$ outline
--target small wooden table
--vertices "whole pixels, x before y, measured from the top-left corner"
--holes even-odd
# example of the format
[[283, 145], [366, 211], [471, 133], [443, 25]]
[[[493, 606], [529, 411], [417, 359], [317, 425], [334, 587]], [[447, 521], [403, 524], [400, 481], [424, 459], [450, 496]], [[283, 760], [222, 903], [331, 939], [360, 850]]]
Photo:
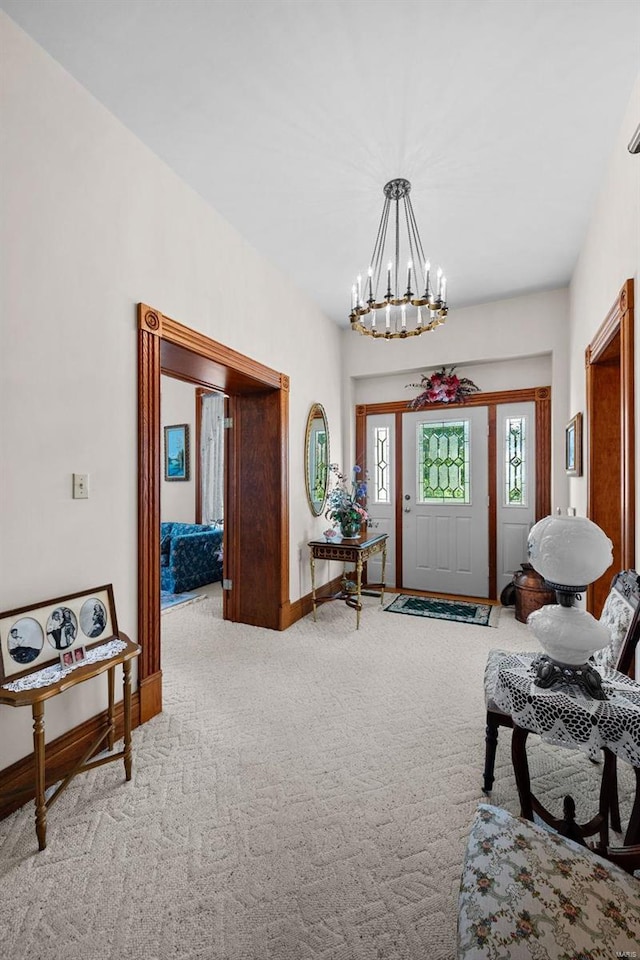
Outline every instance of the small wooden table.
[[[534, 683], [537, 654], [523, 653], [506, 653], [498, 665], [493, 696], [498, 707], [511, 716], [513, 722], [512, 759], [523, 817], [533, 821], [534, 812], [558, 831], [574, 838], [576, 832], [585, 838], [599, 832], [601, 849], [607, 848], [609, 823], [616, 831], [621, 832], [620, 815], [617, 797], [616, 756], [633, 765], [636, 783], [634, 802], [624, 840], [624, 846], [640, 844], [640, 684], [613, 669], [603, 675], [603, 687], [607, 697], [604, 701], [590, 698], [576, 686], [541, 688]], [[532, 792], [526, 749], [528, 733], [536, 733], [545, 741], [585, 752], [594, 760], [602, 750], [604, 758], [597, 814], [587, 823], [577, 825], [573, 819], [574, 804], [571, 797], [565, 798], [565, 815], [563, 819], [554, 817]]]
[[[131, 666], [133, 659], [139, 655], [141, 648], [121, 632], [116, 639], [125, 643], [125, 648], [109, 658], [79, 666], [60, 679], [45, 686], [13, 691], [0, 685], [0, 703], [16, 707], [31, 706], [33, 722], [35, 794], [35, 821], [39, 850], [46, 849], [46, 822], [48, 809], [77, 774], [122, 758], [124, 763], [126, 781], [131, 781], [132, 765], [131, 728]], [[107, 715], [104, 727], [80, 760], [59, 785], [49, 799], [45, 801], [45, 751], [44, 710], [46, 701], [72, 687], [105, 672], [107, 673], [108, 695]], [[113, 750], [115, 729], [115, 666], [123, 665], [124, 742], [122, 751], [109, 756], [89, 761], [101, 743], [105, 742], [109, 751]]]
[[[384, 599], [386, 560], [387, 534], [370, 535], [366, 533], [357, 538], [347, 539], [335, 543], [324, 540], [314, 540], [309, 542], [314, 622], [318, 604], [334, 600], [342, 600], [349, 606], [355, 609], [357, 614], [357, 630], [359, 628], [362, 605], [361, 599], [362, 595], [380, 596], [381, 605]], [[335, 560], [356, 564], [356, 578], [355, 587], [349, 587], [350, 582], [343, 576], [341, 590], [328, 596], [317, 597], [315, 585], [315, 560]], [[362, 590], [362, 575], [363, 565], [368, 558], [382, 551], [382, 581], [378, 591]]]

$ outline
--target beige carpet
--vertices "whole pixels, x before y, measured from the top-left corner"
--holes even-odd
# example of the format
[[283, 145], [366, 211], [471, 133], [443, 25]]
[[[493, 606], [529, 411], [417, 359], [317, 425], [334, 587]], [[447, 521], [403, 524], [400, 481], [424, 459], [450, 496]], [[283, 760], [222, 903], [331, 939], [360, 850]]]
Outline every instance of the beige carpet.
[[[483, 670], [489, 648], [533, 649], [530, 633], [504, 609], [497, 629], [384, 613], [375, 599], [367, 598], [360, 631], [355, 632], [355, 615], [342, 604], [324, 604], [315, 623], [309, 617], [282, 634], [220, 621], [218, 591], [215, 595], [162, 616], [165, 713], [134, 732], [134, 778], [128, 785], [115, 763], [78, 778], [50, 811], [47, 850], [37, 854], [32, 804], [0, 823], [0, 952], [5, 960], [144, 960], [448, 960], [455, 955], [456, 899], [465, 839], [481, 792], [484, 739]], [[592, 799], [598, 771], [580, 753], [534, 744], [532, 774], [547, 799], [567, 790], [566, 771], [580, 794]], [[517, 813], [518, 807], [509, 756], [509, 733], [501, 733], [493, 801]]]

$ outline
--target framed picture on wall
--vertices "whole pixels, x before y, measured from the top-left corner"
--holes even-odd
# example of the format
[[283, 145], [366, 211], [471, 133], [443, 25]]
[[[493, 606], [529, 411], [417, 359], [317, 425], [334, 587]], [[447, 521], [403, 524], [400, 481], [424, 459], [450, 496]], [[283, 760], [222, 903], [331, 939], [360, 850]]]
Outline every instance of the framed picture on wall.
[[103, 644], [118, 636], [118, 631], [112, 585], [108, 584], [77, 594], [64, 596], [33, 605], [0, 613], [0, 683], [17, 679], [58, 662], [65, 668], [84, 661], [87, 649]]
[[569, 422], [566, 427], [565, 434], [565, 470], [567, 475], [572, 476], [582, 476], [582, 413], [577, 413]]
[[182, 481], [189, 480], [189, 424], [184, 424], [164, 426], [164, 479], [168, 481]]

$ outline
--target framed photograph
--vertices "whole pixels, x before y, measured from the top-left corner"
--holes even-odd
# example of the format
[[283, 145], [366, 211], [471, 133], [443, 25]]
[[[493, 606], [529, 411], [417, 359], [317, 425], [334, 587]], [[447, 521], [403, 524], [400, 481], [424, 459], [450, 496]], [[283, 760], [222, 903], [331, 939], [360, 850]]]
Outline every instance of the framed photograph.
[[60, 663], [63, 668], [71, 666], [74, 664], [74, 651], [70, 649], [61, 651], [59, 655], [60, 659]]
[[567, 475], [572, 476], [582, 476], [582, 413], [577, 413], [569, 422], [566, 427], [565, 434], [565, 470]]
[[168, 481], [182, 481], [189, 480], [189, 424], [184, 424], [164, 426], [164, 479]]
[[118, 631], [112, 585], [108, 584], [93, 589], [0, 613], [0, 682], [29, 674], [58, 660], [64, 667], [86, 659], [86, 649], [106, 642], [118, 636]]

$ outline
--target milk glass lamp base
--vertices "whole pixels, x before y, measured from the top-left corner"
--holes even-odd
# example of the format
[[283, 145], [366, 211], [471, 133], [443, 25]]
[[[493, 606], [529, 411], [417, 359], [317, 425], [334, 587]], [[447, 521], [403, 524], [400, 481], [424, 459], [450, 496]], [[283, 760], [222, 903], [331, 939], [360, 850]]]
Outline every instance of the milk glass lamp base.
[[542, 688], [548, 688], [566, 685], [580, 687], [590, 698], [598, 700], [606, 700], [607, 696], [603, 690], [601, 677], [597, 670], [591, 664], [587, 663], [578, 666], [560, 663], [543, 654], [538, 660], [536, 668], [536, 676], [534, 680], [535, 685]]

